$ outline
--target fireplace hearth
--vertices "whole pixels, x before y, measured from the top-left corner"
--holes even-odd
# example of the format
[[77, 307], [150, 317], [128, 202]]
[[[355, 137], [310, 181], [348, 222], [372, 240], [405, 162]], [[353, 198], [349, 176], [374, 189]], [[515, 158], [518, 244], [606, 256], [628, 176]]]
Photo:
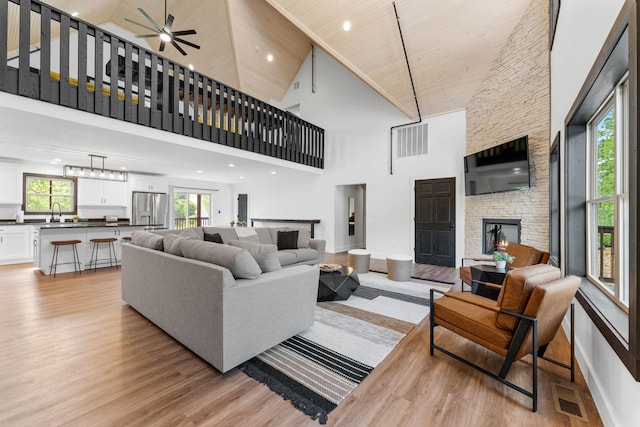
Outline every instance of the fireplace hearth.
[[482, 249], [484, 254], [491, 254], [497, 251], [499, 242], [504, 241], [518, 243], [520, 243], [521, 223], [521, 219], [483, 219], [483, 244]]

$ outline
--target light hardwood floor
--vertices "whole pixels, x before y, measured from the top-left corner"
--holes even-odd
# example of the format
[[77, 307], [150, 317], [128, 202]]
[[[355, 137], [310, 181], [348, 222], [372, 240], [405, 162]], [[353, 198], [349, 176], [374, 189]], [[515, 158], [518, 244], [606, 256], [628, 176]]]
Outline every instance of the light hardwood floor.
[[[0, 266], [0, 426], [118, 426], [123, 425], [306, 426], [319, 425], [266, 388], [236, 369], [222, 375], [125, 304], [120, 298], [120, 271], [114, 268], [104, 268], [94, 272], [60, 274], [55, 278], [43, 275], [31, 264]], [[428, 355], [428, 321], [423, 321], [400, 344], [329, 417], [330, 426], [601, 426], [601, 422], [581, 374], [572, 385], [565, 370], [541, 361], [539, 411], [531, 413], [529, 399], [441, 354]], [[587, 411], [588, 423], [557, 413], [553, 402], [551, 388], [554, 383], [577, 389]], [[490, 368], [496, 367], [499, 362], [495, 355], [440, 329], [436, 335], [437, 341]], [[529, 387], [530, 359], [525, 358], [512, 369], [509, 378]], [[564, 337], [557, 337], [550, 349], [551, 355], [559, 358], [568, 357], [568, 345]], [[337, 255], [327, 261], [345, 259]]]

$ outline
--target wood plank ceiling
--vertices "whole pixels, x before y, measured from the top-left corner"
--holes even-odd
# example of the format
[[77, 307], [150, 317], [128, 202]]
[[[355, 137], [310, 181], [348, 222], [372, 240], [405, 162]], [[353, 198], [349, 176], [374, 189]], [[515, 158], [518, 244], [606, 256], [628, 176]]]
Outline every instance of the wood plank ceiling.
[[[183, 56], [169, 45], [162, 54], [184, 65], [192, 64], [200, 72], [266, 101], [280, 101], [286, 92], [313, 45], [321, 47], [411, 118], [418, 117], [392, 0], [167, 0], [168, 13], [175, 15], [174, 30], [195, 28], [199, 34], [184, 38], [203, 46], [200, 50], [187, 47], [187, 57]], [[395, 4], [405, 43], [421, 113], [426, 116], [464, 108], [487, 75], [514, 28], [521, 19], [531, 0], [397, 0]], [[164, 23], [164, 2], [160, 0], [44, 0], [49, 4], [68, 12], [79, 12], [78, 18], [99, 26], [111, 22], [134, 34], [143, 34], [146, 30], [124, 21], [125, 17], [147, 24], [137, 8], [143, 8], [159, 23]], [[353, 26], [347, 33], [341, 27], [347, 19]], [[157, 49], [159, 43], [152, 39], [147, 39], [152, 49]], [[274, 62], [266, 62], [267, 54], [273, 54]]]

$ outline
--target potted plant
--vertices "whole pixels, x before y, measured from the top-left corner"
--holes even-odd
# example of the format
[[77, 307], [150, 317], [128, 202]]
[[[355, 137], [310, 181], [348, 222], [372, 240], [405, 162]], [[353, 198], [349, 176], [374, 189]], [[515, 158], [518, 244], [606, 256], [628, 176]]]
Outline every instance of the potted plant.
[[233, 221], [230, 221], [230, 226], [233, 227], [234, 227], [235, 221], [231, 220]]
[[495, 261], [496, 263], [496, 267], [499, 269], [503, 269], [506, 267], [506, 263], [512, 263], [515, 258], [507, 253], [508, 252], [495, 252], [492, 257]]

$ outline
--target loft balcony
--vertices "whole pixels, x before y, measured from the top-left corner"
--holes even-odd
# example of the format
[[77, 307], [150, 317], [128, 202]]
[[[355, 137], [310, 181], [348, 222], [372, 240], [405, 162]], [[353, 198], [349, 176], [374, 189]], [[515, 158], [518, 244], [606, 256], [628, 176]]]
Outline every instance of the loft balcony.
[[0, 91], [46, 102], [238, 149], [318, 168], [324, 168], [324, 130], [290, 113], [274, 107], [189, 68], [158, 55], [117, 36], [35, 0], [0, 0], [0, 33], [10, 37], [0, 37]]

